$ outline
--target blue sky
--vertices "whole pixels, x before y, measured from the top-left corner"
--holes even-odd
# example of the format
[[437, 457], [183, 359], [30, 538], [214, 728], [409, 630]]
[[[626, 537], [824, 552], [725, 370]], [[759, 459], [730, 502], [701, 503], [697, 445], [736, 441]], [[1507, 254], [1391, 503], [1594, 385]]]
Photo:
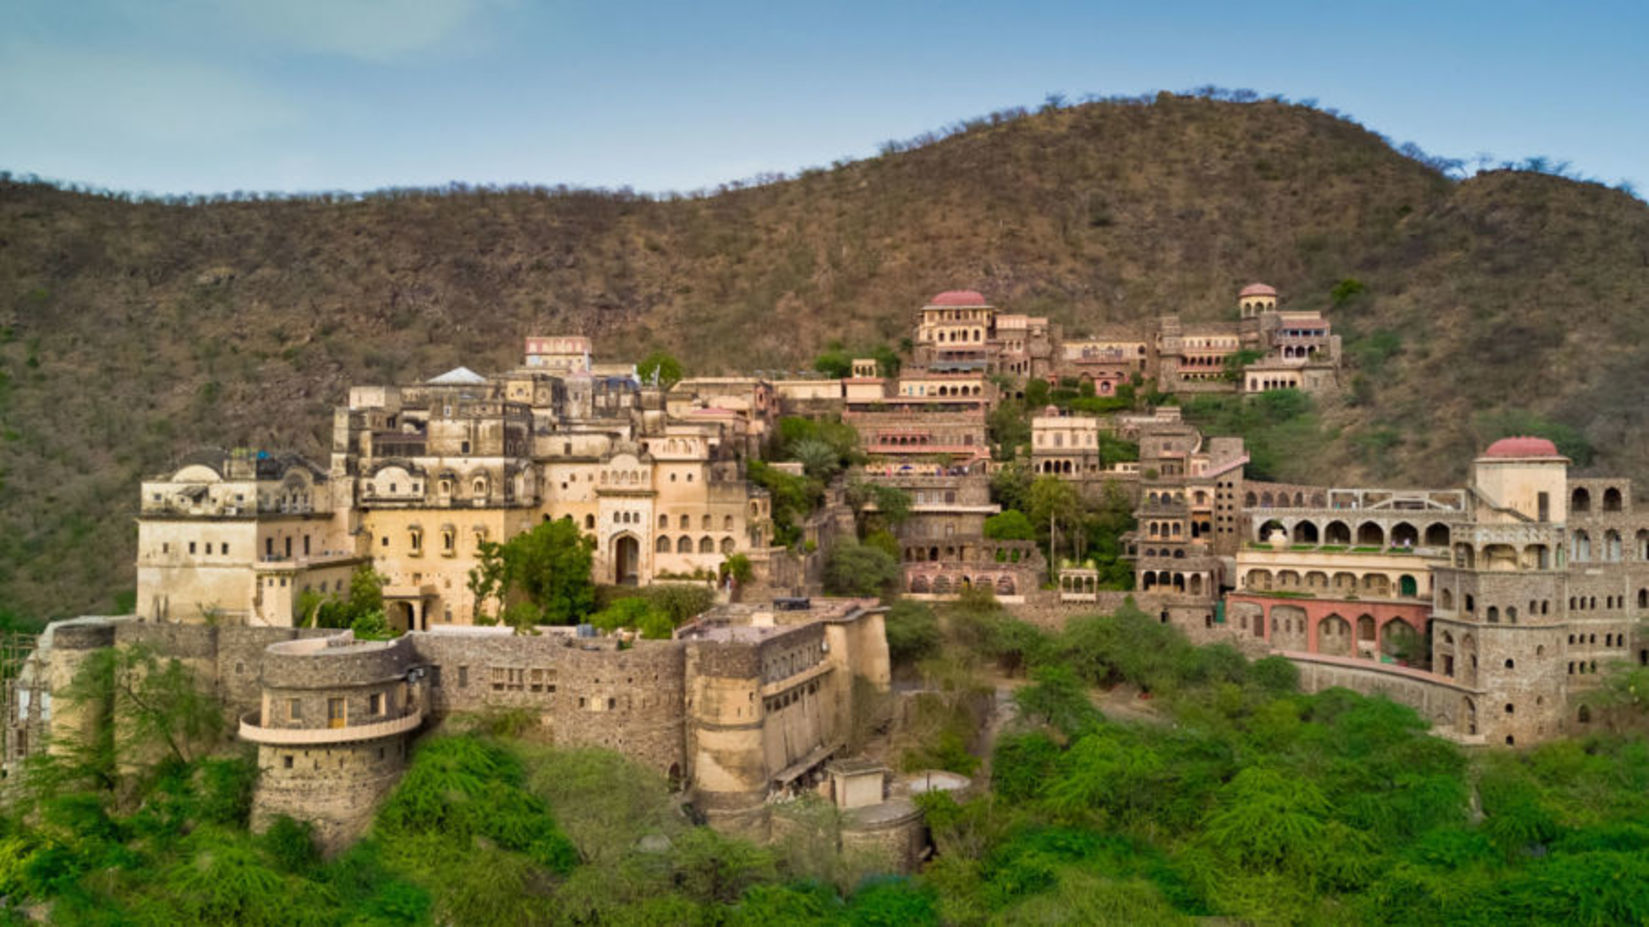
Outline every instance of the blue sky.
[[363, 190], [395, 185], [530, 182], [688, 190], [765, 171], [787, 171], [875, 153], [877, 145], [1009, 105], [1037, 105], [1048, 92], [1130, 94], [1211, 84], [1319, 100], [1394, 138], [1446, 156], [1552, 157], [1604, 182], [1649, 187], [1649, 2], [1255, 0], [1237, 2], [794, 3], [594, 3], [469, 0], [6, 0], [0, 3], [0, 169], [132, 191]]

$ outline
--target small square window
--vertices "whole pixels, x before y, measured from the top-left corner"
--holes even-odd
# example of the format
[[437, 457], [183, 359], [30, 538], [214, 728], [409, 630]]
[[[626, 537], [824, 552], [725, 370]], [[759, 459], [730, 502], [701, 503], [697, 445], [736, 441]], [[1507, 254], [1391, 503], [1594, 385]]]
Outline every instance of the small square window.
[[294, 757], [291, 755], [283, 755], [283, 767], [287, 769], [292, 769], [294, 765]]

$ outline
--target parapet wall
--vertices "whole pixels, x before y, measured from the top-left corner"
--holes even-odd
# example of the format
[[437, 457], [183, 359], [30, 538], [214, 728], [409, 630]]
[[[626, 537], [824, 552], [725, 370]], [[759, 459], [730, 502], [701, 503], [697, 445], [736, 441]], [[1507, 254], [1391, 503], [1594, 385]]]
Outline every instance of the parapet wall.
[[1462, 707], [1474, 695], [1472, 691], [1443, 677], [1417, 670], [1353, 658], [1284, 651], [1279, 653], [1299, 667], [1301, 691], [1314, 693], [1335, 687], [1342, 687], [1366, 695], [1381, 695], [1414, 709], [1435, 728], [1438, 735], [1469, 742], [1473, 740], [1471, 732], [1462, 728]]
[[432, 667], [427, 691], [430, 711], [438, 716], [458, 712], [519, 709], [536, 712], [542, 731], [562, 746], [598, 746], [619, 750], [664, 775], [680, 775], [685, 765], [683, 740], [684, 648], [674, 641], [637, 641], [630, 649], [618, 650], [611, 639], [581, 639], [560, 633], [521, 636], [508, 634], [417, 632], [406, 636], [418, 662]]

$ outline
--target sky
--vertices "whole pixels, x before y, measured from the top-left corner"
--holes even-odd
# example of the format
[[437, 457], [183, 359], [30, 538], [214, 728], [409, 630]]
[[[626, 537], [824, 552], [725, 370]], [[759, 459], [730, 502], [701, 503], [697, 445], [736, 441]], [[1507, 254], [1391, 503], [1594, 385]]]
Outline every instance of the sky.
[[351, 190], [467, 183], [536, 183], [687, 191], [765, 172], [788, 172], [875, 153], [879, 145], [1009, 106], [1038, 106], [1048, 94], [1132, 95], [1211, 84], [1319, 101], [1394, 139], [1449, 158], [1515, 160], [1537, 155], [1570, 162], [1579, 174], [1649, 193], [1649, 0], [1355, 2], [1351, 0], [1134, 0], [1130, 2], [855, 2], [536, 2], [532, 0], [0, 0], [0, 170], [139, 193]]

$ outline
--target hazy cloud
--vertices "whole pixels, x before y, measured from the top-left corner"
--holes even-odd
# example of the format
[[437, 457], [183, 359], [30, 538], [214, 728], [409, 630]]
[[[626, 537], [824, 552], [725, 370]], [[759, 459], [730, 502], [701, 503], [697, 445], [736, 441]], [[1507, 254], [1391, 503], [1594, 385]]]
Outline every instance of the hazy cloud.
[[227, 0], [216, 6], [269, 39], [300, 51], [340, 55], [378, 61], [436, 48], [463, 37], [481, 19], [480, 13], [508, 5], [508, 0]]
[[282, 96], [230, 70], [199, 62], [139, 55], [122, 55], [38, 46], [0, 46], [0, 85], [7, 89], [0, 97], [0, 122], [46, 134], [78, 135], [86, 141], [101, 138], [150, 142], [182, 143], [280, 128], [297, 122], [302, 113]]

